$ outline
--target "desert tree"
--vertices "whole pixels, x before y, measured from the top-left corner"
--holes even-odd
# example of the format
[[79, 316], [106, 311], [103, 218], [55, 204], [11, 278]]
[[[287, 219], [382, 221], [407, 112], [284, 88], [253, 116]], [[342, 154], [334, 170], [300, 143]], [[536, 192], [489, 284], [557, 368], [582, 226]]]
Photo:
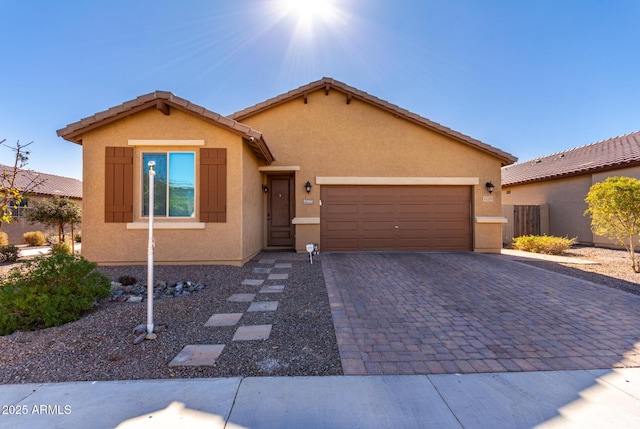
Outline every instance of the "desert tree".
[[36, 202], [31, 209], [26, 212], [26, 217], [29, 222], [34, 223], [42, 223], [49, 226], [54, 226], [58, 228], [58, 238], [61, 243], [65, 241], [65, 227], [70, 225], [72, 237], [72, 247], [73, 245], [73, 231], [74, 225], [79, 224], [82, 220], [81, 209], [79, 205], [71, 199], [55, 196], [55, 197]]
[[610, 238], [627, 250], [631, 259], [633, 269], [636, 273], [640, 273], [640, 266], [635, 251], [637, 237], [640, 232], [640, 180], [630, 177], [617, 176], [608, 178], [604, 181], [593, 184], [585, 200], [588, 205], [585, 215], [591, 215], [591, 229], [596, 234]]
[[23, 169], [27, 164], [30, 153], [26, 148], [34, 142], [22, 144], [18, 141], [15, 146], [5, 144], [6, 139], [0, 140], [0, 145], [11, 150], [14, 154], [13, 157], [12, 165], [0, 165], [0, 231], [5, 223], [10, 224], [13, 220], [13, 209], [18, 208], [28, 195], [34, 191], [39, 186], [43, 184], [45, 180], [37, 174], [29, 170]]

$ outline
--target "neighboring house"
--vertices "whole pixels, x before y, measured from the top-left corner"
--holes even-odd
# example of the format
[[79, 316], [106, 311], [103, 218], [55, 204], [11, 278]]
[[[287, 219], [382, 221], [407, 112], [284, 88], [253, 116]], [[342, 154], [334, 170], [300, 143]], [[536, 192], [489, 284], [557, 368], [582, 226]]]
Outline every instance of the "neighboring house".
[[[317, 243], [321, 251], [399, 250], [406, 251], [501, 251], [500, 167], [515, 162], [514, 156], [445, 127], [333, 79], [324, 78], [226, 117], [159, 90], [96, 114], [57, 131], [66, 140], [83, 145], [85, 201], [82, 254], [89, 259], [104, 264], [146, 263], [147, 257], [148, 227], [148, 161], [156, 162], [155, 225], [155, 262], [169, 264], [243, 264], [263, 249], [287, 249], [305, 252], [306, 243]], [[490, 196], [485, 183], [494, 182], [498, 191]]]
[[[591, 218], [584, 215], [587, 206], [585, 199], [591, 186], [612, 176], [624, 176], [640, 178], [640, 131], [549, 155], [529, 161], [502, 167], [502, 191], [503, 215], [511, 220], [503, 230], [505, 244], [511, 242], [512, 238], [523, 233], [544, 234], [559, 236], [576, 237], [580, 243], [600, 245], [612, 245], [611, 241], [604, 237], [593, 235], [590, 228]], [[528, 221], [514, 217], [514, 211], [518, 212], [519, 206], [527, 206], [534, 211], [540, 207], [539, 222], [536, 231], [535, 215]], [[519, 228], [518, 224], [522, 225], [529, 224], [530, 228]]]
[[[30, 231], [55, 232], [57, 237], [57, 230], [39, 223], [31, 224], [24, 219], [24, 213], [37, 202], [55, 196], [69, 198], [82, 206], [82, 182], [76, 179], [23, 169], [19, 173], [15, 183], [15, 187], [24, 189], [31, 187], [32, 182], [37, 184], [22, 202], [18, 208], [12, 209], [13, 215], [13, 220], [11, 224], [2, 223], [2, 231], [8, 234], [10, 244], [20, 244], [24, 243], [23, 236], [24, 233]], [[0, 164], [0, 175], [5, 171], [12, 173], [13, 167]], [[74, 229], [79, 232], [82, 226], [77, 224]]]

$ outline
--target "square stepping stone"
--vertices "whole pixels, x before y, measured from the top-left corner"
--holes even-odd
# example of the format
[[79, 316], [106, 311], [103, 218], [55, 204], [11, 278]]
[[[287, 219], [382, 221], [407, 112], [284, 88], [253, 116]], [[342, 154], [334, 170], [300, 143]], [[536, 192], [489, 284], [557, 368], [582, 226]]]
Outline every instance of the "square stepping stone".
[[265, 340], [269, 338], [272, 326], [271, 324], [266, 325], [259, 325], [239, 326], [232, 340], [237, 341]]
[[271, 311], [276, 311], [278, 306], [278, 301], [266, 301], [264, 302], [252, 302], [249, 307], [247, 311], [248, 312]]
[[282, 293], [284, 289], [284, 285], [265, 285], [267, 286], [263, 286], [260, 290], [259, 293]]
[[254, 299], [256, 294], [232, 294], [227, 300], [227, 301], [232, 302], [250, 302]]
[[252, 272], [258, 274], [269, 274], [272, 270], [272, 268], [260, 267], [257, 267], [253, 268]]
[[289, 274], [285, 273], [281, 274], [271, 274], [268, 276], [268, 280], [284, 280], [288, 279]]
[[275, 263], [275, 259], [261, 259], [260, 261], [259, 259], [259, 264], [273, 264]]
[[233, 326], [237, 324], [243, 315], [243, 313], [226, 313], [224, 314], [215, 314], [208, 319], [204, 326], [207, 327]]
[[225, 346], [223, 343], [218, 345], [186, 345], [183, 349], [169, 364], [170, 367], [179, 366], [213, 366], [216, 360], [222, 352]]
[[265, 280], [261, 279], [246, 279], [242, 281], [242, 285], [259, 286], [263, 284]]
[[274, 268], [279, 269], [288, 269], [292, 268], [292, 264], [290, 263], [279, 263], [275, 264]]

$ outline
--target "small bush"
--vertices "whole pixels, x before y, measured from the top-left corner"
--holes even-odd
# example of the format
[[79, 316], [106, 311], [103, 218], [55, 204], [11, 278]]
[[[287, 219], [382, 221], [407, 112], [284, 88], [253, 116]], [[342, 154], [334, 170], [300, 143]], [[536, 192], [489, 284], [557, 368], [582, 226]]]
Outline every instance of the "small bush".
[[3, 246], [0, 246], [0, 262], [14, 262], [18, 260], [19, 254], [19, 249], [14, 245], [7, 245]]
[[32, 232], [27, 232], [23, 234], [23, 238], [24, 242], [30, 246], [42, 246], [46, 244], [46, 240], [44, 234], [39, 231], [30, 231]]
[[5, 279], [0, 280], [0, 335], [7, 335], [17, 330], [32, 330], [60, 325], [79, 319], [82, 313], [92, 308], [95, 302], [110, 295], [110, 283], [107, 277], [95, 271], [97, 265], [88, 261], [80, 255], [68, 255], [60, 253], [39, 257], [11, 270]]
[[58, 244], [60, 240], [58, 234], [53, 232], [49, 232], [46, 236], [46, 240], [48, 244], [53, 245]]
[[137, 278], [133, 276], [127, 275], [123, 275], [118, 278], [118, 283], [122, 284], [124, 286], [129, 286], [137, 284], [138, 282]]
[[78, 233], [75, 233], [74, 239], [76, 243], [81, 243], [82, 235], [81, 237], [81, 232], [76, 232]]
[[72, 253], [71, 245], [70, 247], [69, 243], [64, 242], [60, 242], [60, 243], [53, 244], [51, 247], [51, 251], [53, 254], [60, 253], [61, 253], [69, 255]]
[[539, 253], [557, 255], [561, 254], [572, 247], [576, 242], [577, 238], [568, 239], [567, 237], [541, 236], [528, 235], [514, 238], [512, 244], [512, 248], [519, 250], [535, 253]]
[[8, 239], [8, 234], [3, 232], [0, 232], [0, 246], [6, 246], [9, 244]]

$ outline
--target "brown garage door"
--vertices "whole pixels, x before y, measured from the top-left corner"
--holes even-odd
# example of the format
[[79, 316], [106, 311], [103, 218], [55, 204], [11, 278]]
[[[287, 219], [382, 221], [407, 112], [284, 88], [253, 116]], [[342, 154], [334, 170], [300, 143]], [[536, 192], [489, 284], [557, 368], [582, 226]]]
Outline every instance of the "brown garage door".
[[364, 251], [368, 250], [413, 251], [472, 251], [472, 242], [470, 202], [471, 191], [469, 186], [321, 186], [321, 251]]

